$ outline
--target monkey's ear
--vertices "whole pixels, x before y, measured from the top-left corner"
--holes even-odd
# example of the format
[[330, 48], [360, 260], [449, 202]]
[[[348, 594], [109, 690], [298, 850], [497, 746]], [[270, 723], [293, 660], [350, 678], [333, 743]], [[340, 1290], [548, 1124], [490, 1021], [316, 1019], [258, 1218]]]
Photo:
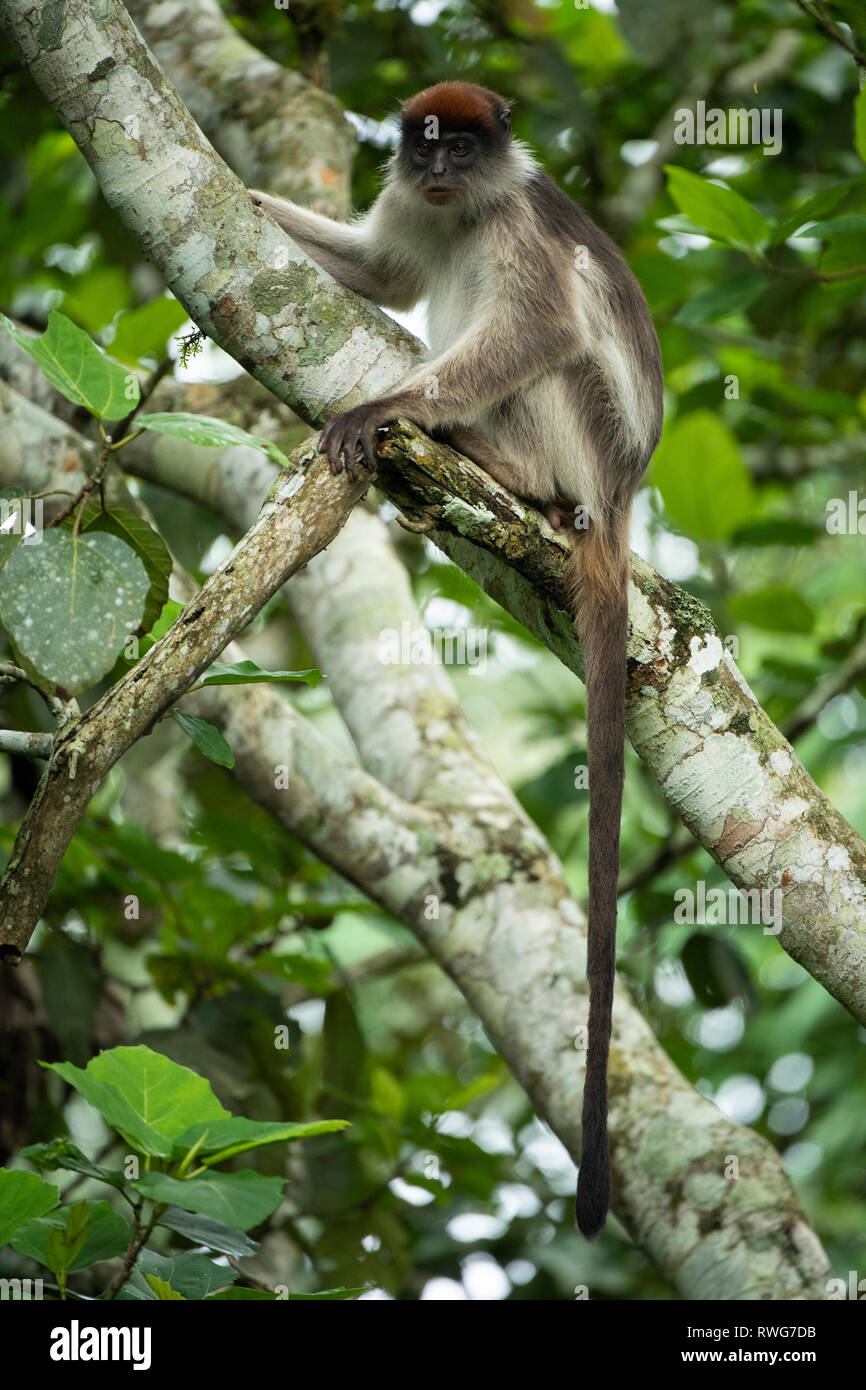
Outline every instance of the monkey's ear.
[[510, 135], [511, 133], [511, 111], [510, 107], [507, 107], [500, 113], [499, 120], [504, 132]]

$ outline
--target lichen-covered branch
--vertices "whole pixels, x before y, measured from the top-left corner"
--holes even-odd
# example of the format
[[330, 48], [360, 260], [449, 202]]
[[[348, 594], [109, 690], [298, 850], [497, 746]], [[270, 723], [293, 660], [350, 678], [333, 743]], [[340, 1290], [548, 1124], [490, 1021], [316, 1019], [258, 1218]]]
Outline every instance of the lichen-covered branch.
[[54, 741], [51, 758], [21, 825], [0, 886], [0, 959], [14, 962], [19, 959], [37, 923], [67, 847], [100, 781], [131, 745], [150, 731], [156, 721], [191, 685], [278, 589], [336, 535], [367, 485], [362, 479], [348, 487], [345, 478], [333, 478], [326, 462], [313, 453], [310, 460], [282, 477], [255, 523], [224, 563], [215, 571], [167, 634], [84, 714], [61, 728]]
[[[780, 945], [861, 1021], [866, 1023], [866, 926], [864, 920], [866, 845], [812, 781], [784, 738], [761, 709], [719, 639], [708, 611], [634, 555], [632, 561], [629, 734], [672, 806], [738, 888], [781, 893]], [[580, 653], [566, 612], [562, 570], [565, 543], [533, 508], [519, 502], [475, 466], [407, 425], [397, 426], [384, 441], [377, 486], [407, 512], [433, 522], [432, 538], [471, 576], [574, 671], [581, 675]], [[198, 450], [147, 436], [132, 446], [133, 469], [165, 485], [173, 485], [219, 510], [234, 529], [248, 527], [273, 467], [253, 450]], [[52, 450], [57, 448], [56, 421], [40, 445], [37, 431], [17, 437], [14, 411], [9, 411], [7, 458], [27, 458], [27, 480], [43, 488], [52, 484]], [[242, 416], [245, 427], [260, 433], [268, 423], [255, 413]], [[25, 477], [3, 466], [0, 480], [22, 484]], [[167, 384], [179, 405], [188, 404], [177, 384]], [[22, 430], [36, 417], [25, 408]]]
[[[236, 780], [310, 848], [411, 928], [464, 992], [533, 1102], [577, 1160], [583, 1055], [574, 1042], [586, 1020], [584, 923], [545, 840], [494, 772], [470, 730], [440, 666], [381, 663], [379, 637], [383, 627], [420, 624], [405, 572], [392, 553], [379, 520], [357, 510], [350, 521], [352, 533], [294, 578], [288, 590], [329, 673], [330, 682], [365, 761], [380, 781], [341, 756], [274, 691], [213, 686], [185, 698], [184, 707], [221, 725], [234, 751]], [[820, 1297], [827, 1263], [770, 1145], [725, 1120], [674, 1068], [621, 987], [616, 1006], [611, 1113], [616, 1209], [630, 1231], [676, 1287], [697, 1298]], [[50, 483], [52, 462], [32, 431], [34, 408], [19, 399], [32, 429], [28, 439], [42, 471], [31, 482]], [[115, 743], [108, 692], [102, 729]], [[198, 644], [193, 639], [175, 651], [198, 661]], [[73, 454], [72, 431], [62, 447]], [[92, 747], [83, 766], [94, 770]]]
[[284, 68], [247, 42], [233, 27], [214, 0], [128, 0], [126, 6], [160, 63], [166, 68], [193, 116], [217, 149], [248, 186], [262, 188], [304, 204], [324, 214], [341, 218], [349, 213], [351, 162], [358, 141], [336, 98], [296, 72]]
[[[336, 543], [293, 580], [289, 592], [368, 770], [363, 772], [336, 751], [284, 701], [267, 689], [207, 688], [187, 698], [184, 706], [220, 724], [235, 753], [234, 777], [290, 831], [412, 929], [480, 1015], [488, 1035], [532, 1100], [577, 1162], [584, 1055], [580, 1042], [586, 1022], [585, 924], [567, 889], [560, 864], [538, 830], [492, 768], [465, 718], [441, 666], [380, 661], [382, 627], [421, 624], [406, 576], [377, 517], [357, 509]], [[611, 1123], [615, 1210], [643, 1249], [684, 1296], [698, 1299], [821, 1298], [825, 1291], [827, 1260], [796, 1200], [777, 1154], [760, 1136], [732, 1124], [686, 1082], [660, 1046], [622, 986], [616, 999], [611, 1068]]]
[[[781, 894], [780, 945], [861, 1021], [866, 1024], [866, 844], [816, 786], [789, 744], [762, 709], [734, 663], [704, 605], [632, 555], [627, 726], [632, 743], [657, 778], [668, 802], [737, 887]], [[403, 424], [391, 432], [382, 450], [378, 486], [403, 509], [429, 518], [432, 538], [464, 570], [578, 674], [582, 674], [580, 655], [567, 615], [563, 568], [566, 543], [533, 508], [518, 502], [473, 465]]]
[[[64, 10], [26, 0], [4, 0], [1, 12], [31, 71], [91, 162], [105, 194], [203, 328], [281, 398], [310, 419], [319, 421], [329, 405], [344, 405], [393, 385], [415, 354], [414, 341], [389, 319], [320, 273], [276, 227], [251, 212], [239, 183], [217, 160], [121, 10], [97, 25], [85, 0], [70, 0]], [[816, 787], [739, 676], [702, 606], [636, 559], [633, 566], [629, 732], [685, 823], [739, 887], [779, 890], [783, 901], [782, 946], [862, 1021], [866, 1019], [866, 846]], [[563, 546], [531, 508], [521, 505], [458, 456], [405, 425], [393, 431], [383, 450], [380, 485], [400, 506], [432, 522], [437, 543], [575, 670], [580, 656], [563, 605]], [[139, 140], [133, 141], [123, 122], [140, 111]]]
[[244, 185], [215, 154], [122, 7], [113, 5], [106, 18], [96, 18], [88, 0], [70, 0], [63, 6], [31, 0], [3, 0], [0, 13], [12, 40], [35, 79], [93, 169], [103, 195], [195, 321], [221, 347], [307, 421], [320, 424], [331, 410], [382, 392], [405, 374], [417, 356], [418, 343], [388, 316], [337, 284], [251, 204]]

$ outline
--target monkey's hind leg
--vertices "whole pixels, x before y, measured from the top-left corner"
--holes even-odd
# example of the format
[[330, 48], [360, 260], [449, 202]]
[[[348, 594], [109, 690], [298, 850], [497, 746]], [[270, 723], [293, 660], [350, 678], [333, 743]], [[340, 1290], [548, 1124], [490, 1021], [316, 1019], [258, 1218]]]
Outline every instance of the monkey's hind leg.
[[517, 471], [484, 435], [471, 427], [459, 425], [435, 430], [434, 437], [446, 443], [474, 462], [496, 481], [510, 490], [518, 492]]

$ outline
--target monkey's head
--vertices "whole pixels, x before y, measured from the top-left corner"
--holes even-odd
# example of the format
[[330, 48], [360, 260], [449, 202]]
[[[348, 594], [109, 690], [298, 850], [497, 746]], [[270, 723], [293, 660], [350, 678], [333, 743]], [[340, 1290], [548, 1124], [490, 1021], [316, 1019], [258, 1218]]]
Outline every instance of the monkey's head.
[[510, 108], [501, 96], [480, 86], [461, 82], [444, 82], [426, 89], [404, 104], [401, 117], [402, 135], [396, 161], [400, 177], [432, 206], [452, 205], [466, 201], [472, 190], [495, 179], [505, 160], [511, 141]]

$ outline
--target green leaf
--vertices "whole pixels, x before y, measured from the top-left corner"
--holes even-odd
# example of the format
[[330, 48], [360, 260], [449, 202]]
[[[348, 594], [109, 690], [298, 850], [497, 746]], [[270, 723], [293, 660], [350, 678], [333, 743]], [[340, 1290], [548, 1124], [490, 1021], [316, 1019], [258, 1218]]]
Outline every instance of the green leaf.
[[674, 322], [689, 326], [700, 325], [744, 309], [754, 301], [767, 285], [765, 276], [752, 272], [732, 277], [701, 293], [684, 305], [674, 317]]
[[862, 0], [830, 0], [830, 7], [836, 12], [836, 16], [846, 23], [856, 33], [862, 32], [863, 10]]
[[225, 421], [212, 417], [182, 412], [143, 414], [137, 417], [136, 424], [157, 432], [184, 438], [199, 445], [218, 447], [243, 445], [263, 451], [276, 463], [284, 467], [289, 467], [289, 460], [273, 442], [264, 437], [251, 434]]
[[294, 671], [266, 671], [250, 660], [243, 660], [232, 664], [213, 663], [199, 682], [203, 685], [227, 685], [253, 683], [302, 681], [313, 688], [322, 680], [322, 673], [316, 668]]
[[123, 1189], [126, 1180], [121, 1170], [111, 1170], [88, 1160], [81, 1150], [65, 1138], [58, 1138], [48, 1143], [36, 1144], [22, 1149], [20, 1156], [42, 1171], [59, 1168], [80, 1173], [106, 1183], [118, 1189]]
[[338, 1131], [348, 1126], [350, 1122], [343, 1120], [330, 1120], [305, 1123], [288, 1123], [256, 1121], [240, 1117], [233, 1117], [218, 1122], [194, 1125], [179, 1138], [176, 1150], [186, 1150], [193, 1147], [202, 1135], [206, 1136], [197, 1153], [210, 1156], [201, 1160], [209, 1166], [223, 1161], [236, 1154], [277, 1142], [291, 1142], [316, 1135]]
[[237, 1272], [229, 1266], [219, 1265], [202, 1254], [191, 1252], [185, 1252], [175, 1256], [165, 1257], [146, 1248], [136, 1263], [136, 1268], [143, 1277], [149, 1281], [155, 1279], [163, 1281], [184, 1298], [190, 1300], [200, 1300], [217, 1290], [232, 1284], [238, 1277]]
[[[66, 1267], [70, 1271], [85, 1268], [99, 1261], [123, 1255], [128, 1247], [130, 1228], [120, 1215], [116, 1213], [107, 1201], [85, 1203], [89, 1210], [90, 1220], [84, 1242]], [[48, 1253], [49, 1239], [54, 1231], [66, 1230], [69, 1208], [63, 1208], [29, 1222], [18, 1230], [10, 1243], [17, 1252], [52, 1268]]]
[[62, 311], [89, 333], [97, 333], [111, 323], [117, 313], [129, 305], [131, 288], [129, 274], [118, 267], [105, 266], [95, 268], [76, 278], [71, 289], [67, 291], [62, 300]]
[[145, 1277], [157, 1300], [162, 1301], [185, 1301], [183, 1295], [175, 1290], [165, 1281], [153, 1275], [149, 1274]]
[[182, 304], [173, 297], [161, 296], [139, 307], [122, 312], [115, 325], [115, 334], [110, 344], [112, 355], [124, 362], [135, 365], [143, 358], [148, 357], [159, 360], [165, 357], [169, 338], [186, 322], [188, 315]]
[[824, 219], [851, 195], [858, 186], [858, 180], [851, 179], [814, 195], [805, 201], [791, 214], [780, 222], [773, 230], [772, 244], [777, 245], [787, 240], [808, 222]]
[[855, 102], [855, 145], [860, 156], [866, 163], [866, 86], [860, 92]]
[[40, 545], [16, 547], [0, 574], [0, 616], [22, 655], [47, 679], [71, 693], [86, 689], [110, 669], [128, 636], [140, 626], [149, 586], [146, 569], [134, 551], [115, 535], [99, 534], [73, 537], [58, 528], [43, 532]]
[[728, 601], [728, 610], [735, 620], [748, 623], [763, 630], [806, 634], [813, 630], [815, 619], [814, 611], [796, 591], [778, 586], [768, 586], [760, 590], [733, 596]]
[[[169, 629], [184, 610], [185, 605], [170, 598], [164, 605], [158, 617], [147, 634], [138, 646], [142, 655], [154, 645]], [[135, 664], [131, 660], [129, 664]]]
[[726, 538], [753, 516], [755, 508], [754, 492], [751, 478], [740, 456], [736, 440], [728, 428], [710, 411], [694, 411], [666, 428], [653, 462], [652, 480], [660, 490], [667, 511], [676, 524], [689, 535], [713, 539]]
[[39, 339], [25, 333], [1, 314], [2, 321], [21, 348], [33, 358], [54, 387], [70, 401], [85, 408], [97, 418], [115, 421], [123, 419], [139, 401], [140, 393], [138, 382], [134, 374], [102, 353], [87, 334], [56, 309], [49, 313], [47, 329]]
[[728, 940], [721, 936], [707, 932], [699, 932], [692, 935], [681, 950], [680, 958], [685, 974], [699, 1002], [706, 1008], [723, 1008], [736, 998], [751, 1002], [755, 993], [749, 972], [741, 957]]
[[834, 236], [852, 232], [861, 232], [866, 230], [866, 215], [858, 214], [849, 214], [833, 219], [815, 222], [802, 230], [802, 237], [824, 240], [831, 240]]
[[45, 1262], [50, 1270], [58, 1274], [69, 1271], [75, 1260], [81, 1254], [92, 1220], [91, 1210], [87, 1201], [80, 1201], [64, 1210], [68, 1213], [65, 1226], [59, 1226], [49, 1232], [45, 1244]]
[[207, 757], [216, 764], [229, 768], [234, 766], [234, 755], [228, 742], [217, 728], [205, 720], [187, 714], [178, 710], [172, 710], [172, 716], [192, 740], [196, 747]]
[[[140, 626], [148, 630], [159, 618], [168, 600], [169, 581], [173, 567], [172, 558], [162, 537], [144, 518], [122, 507], [116, 505], [104, 510], [98, 499], [90, 498], [82, 514], [79, 527], [80, 533], [104, 532], [117, 536], [135, 551], [146, 569], [150, 583]], [[75, 520], [70, 516], [63, 525], [71, 529]]]
[[825, 528], [793, 518], [767, 518], [739, 527], [731, 538], [735, 545], [777, 545], [798, 546], [812, 543], [826, 535]]
[[180, 1180], [163, 1173], [151, 1172], [130, 1184], [150, 1200], [177, 1205], [184, 1209], [201, 1214], [241, 1230], [247, 1230], [263, 1221], [274, 1212], [282, 1200], [283, 1178], [264, 1176], [249, 1169], [233, 1173], [210, 1173], [186, 1180]]
[[58, 1189], [32, 1173], [16, 1170], [0, 1169], [0, 1247], [7, 1243], [14, 1232], [34, 1218], [40, 1217], [57, 1206], [60, 1199]]
[[715, 239], [731, 245], [755, 250], [765, 245], [770, 237], [770, 227], [763, 215], [735, 191], [718, 185], [679, 167], [667, 165], [668, 189], [677, 206], [698, 227]]
[[90, 1061], [84, 1071], [68, 1063], [43, 1064], [56, 1071], [102, 1114], [107, 1123], [120, 1132], [132, 1147], [152, 1156], [168, 1158], [178, 1137], [196, 1122], [229, 1118], [229, 1114], [219, 1102], [205, 1079], [145, 1046], [119, 1047], [101, 1053]]
[[176, 1206], [170, 1206], [158, 1217], [158, 1224], [174, 1231], [197, 1245], [203, 1245], [214, 1251], [239, 1258], [248, 1257], [256, 1253], [260, 1247], [258, 1242], [219, 1221], [215, 1221], [207, 1217], [187, 1212]]

